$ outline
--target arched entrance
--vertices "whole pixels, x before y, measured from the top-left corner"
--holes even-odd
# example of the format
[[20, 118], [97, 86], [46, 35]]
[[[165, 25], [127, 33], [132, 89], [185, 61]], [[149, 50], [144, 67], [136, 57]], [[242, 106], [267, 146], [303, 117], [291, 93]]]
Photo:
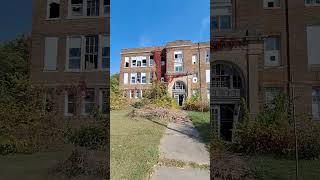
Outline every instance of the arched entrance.
[[218, 132], [218, 136], [227, 141], [232, 141], [232, 131], [234, 122], [238, 121], [241, 116], [240, 108], [241, 98], [245, 98], [245, 80], [242, 72], [239, 67], [234, 64], [225, 62], [218, 62], [211, 67], [212, 72], [211, 77], [212, 80], [211, 85], [211, 107], [212, 117]]
[[186, 84], [182, 81], [176, 81], [173, 86], [172, 89], [172, 93], [173, 97], [176, 101], [179, 106], [182, 106], [185, 100], [186, 96], [186, 88], [187, 90]]

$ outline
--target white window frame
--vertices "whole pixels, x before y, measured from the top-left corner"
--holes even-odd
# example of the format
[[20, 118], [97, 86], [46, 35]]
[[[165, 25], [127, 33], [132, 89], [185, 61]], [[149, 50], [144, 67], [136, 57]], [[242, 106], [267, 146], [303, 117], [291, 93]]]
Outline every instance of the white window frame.
[[[152, 55], [150, 56], [149, 57], [149, 67], [153, 67], [154, 66], [154, 56]], [[152, 56], [153, 58], [151, 58]]]
[[[137, 73], [131, 73], [130, 76], [130, 84], [138, 84], [137, 83]], [[135, 79], [134, 83], [132, 82], [132, 78], [135, 77]]]
[[129, 73], [124, 73], [123, 76], [123, 84], [125, 85], [129, 84], [129, 80], [128, 82], [129, 78]]
[[[280, 37], [273, 36], [275, 37], [270, 37], [266, 39], [265, 38], [264, 45], [264, 56], [265, 54], [264, 61], [264, 65], [268, 67], [276, 66], [280, 66], [281, 64], [281, 58], [280, 53], [281, 45], [281, 41]], [[273, 56], [277, 59], [274, 62], [270, 61], [270, 57]], [[272, 48], [270, 49], [267, 47], [271, 45], [267, 43], [273, 43]]]
[[[280, 9], [281, 7], [281, 0], [263, 0], [263, 8], [266, 9]], [[273, 7], [268, 7], [268, 3], [270, 2], [273, 2], [275, 6]], [[278, 3], [278, 7], [277, 5]]]
[[[98, 16], [105, 17], [109, 17], [110, 15], [110, 5], [104, 5], [104, 0], [99, 0], [99, 4], [98, 2], [99, 8], [99, 14], [94, 16], [88, 16], [87, 11], [88, 5], [87, 1], [89, 0], [83, 0], [82, 4], [78, 5], [72, 5], [71, 1], [73, 0], [68, 0], [68, 18], [74, 18], [91, 17], [100, 17]], [[77, 7], [82, 8], [82, 13], [78, 15], [73, 15], [72, 13], [72, 9], [73, 7]], [[105, 12], [105, 7], [109, 7], [108, 13], [106, 15]]]
[[[320, 6], [320, 0], [305, 0], [305, 5], [306, 7], [315, 6]], [[310, 1], [310, 3], [306, 2], [309, 1]]]
[[[98, 36], [98, 50], [96, 53], [98, 60], [97, 64], [98, 62], [97, 68], [90, 69], [86, 68], [85, 67], [85, 62], [86, 46], [85, 48], [86, 42], [86, 38], [90, 36], [91, 35], [84, 35], [68, 36], [66, 39], [66, 56], [65, 71], [68, 72], [85, 72], [104, 71], [108, 71], [106, 70], [110, 67], [102, 68], [102, 62], [103, 58], [102, 53], [102, 49], [106, 43], [107, 47], [109, 47], [109, 36], [104, 34], [98, 34], [100, 35], [95, 35], [93, 36]], [[78, 69], [70, 69], [69, 66], [69, 58], [70, 40], [70, 39], [74, 38], [80, 38], [80, 47], [81, 51], [80, 62], [80, 68]], [[110, 57], [108, 56], [106, 56], [107, 60], [109, 59], [110, 62]]]
[[[74, 113], [70, 113], [68, 112], [69, 108], [69, 96], [68, 98], [69, 94], [68, 91], [65, 91], [64, 94], [64, 116], [73, 116], [74, 114], [75, 112], [76, 114], [76, 108], [75, 111]], [[76, 102], [73, 102], [74, 106], [76, 105]], [[74, 99], [76, 98], [75, 96]], [[77, 107], [73, 107], [75, 108]]]
[[[96, 90], [93, 88], [88, 88], [83, 92], [85, 95], [83, 99], [82, 110], [82, 115], [87, 116], [90, 114], [87, 112], [86, 111], [86, 105], [89, 104], [93, 104], [94, 107], [96, 104]], [[90, 102], [86, 101], [86, 95], [87, 91], [91, 91], [94, 92], [93, 102]]]
[[198, 58], [197, 54], [193, 54], [192, 57], [192, 64], [196, 64], [197, 62], [197, 58], [198, 60], [197, 56]]
[[[108, 97], [108, 90], [106, 89], [99, 89], [99, 109], [102, 115], [106, 115], [109, 113], [103, 113], [103, 104], [106, 103], [108, 107], [108, 102], [106, 98], [105, 103], [103, 97], [103, 93], [106, 93], [106, 97]], [[105, 110], [108, 112], [108, 109]]]
[[206, 83], [210, 83], [211, 78], [210, 80], [211, 77], [210, 74], [210, 70], [206, 70]]
[[[142, 56], [141, 59], [141, 67], [147, 67], [147, 58], [144, 56]], [[142, 62], [145, 61], [145, 64]]]
[[192, 82], [195, 83], [199, 82], [198, 81], [198, 73], [194, 73], [196, 74], [193, 74]]
[[[43, 68], [44, 72], [51, 71], [57, 71], [57, 64], [58, 56], [59, 42], [59, 38], [57, 37], [46, 37], [45, 40], [45, 47], [44, 60], [44, 64]], [[49, 42], [54, 43], [50, 45], [51, 48], [53, 44], [54, 48], [55, 47], [52, 51], [52, 49], [48, 49], [49, 43]], [[49, 60], [51, 60], [54, 62], [49, 63], [48, 59]], [[53, 51], [54, 51], [53, 54], [49, 53]], [[51, 65], [51, 66], [49, 65], [50, 63]]]
[[153, 84], [152, 83], [154, 76], [153, 72], [151, 72], [153, 71], [149, 72], [149, 84]]
[[210, 49], [206, 49], [205, 54], [205, 60], [206, 64], [210, 64]]
[[[142, 72], [141, 75], [141, 84], [146, 84], [147, 82], [147, 76], [145, 72]], [[143, 77], [145, 80], [145, 82], [143, 82]]]
[[[125, 57], [124, 69], [125, 68], [129, 68], [130, 66], [130, 58], [129, 57]], [[128, 66], [125, 65], [128, 63]]]
[[[131, 57], [131, 67], [137, 67], [137, 57]], [[134, 62], [135, 60], [135, 64]]]
[[[99, 40], [98, 38], [99, 43], [98, 56], [98, 66], [100, 70], [106, 70], [111, 67], [107, 67], [111, 65], [109, 65], [110, 63], [110, 36], [105, 34], [101, 34], [103, 35], [99, 35]], [[103, 48], [107, 48], [107, 53], [104, 57], [103, 54]], [[106, 64], [107, 68], [106, 66], [104, 69], [102, 65], [105, 58], [106, 60]], [[107, 62], [109, 61], [109, 63]]]

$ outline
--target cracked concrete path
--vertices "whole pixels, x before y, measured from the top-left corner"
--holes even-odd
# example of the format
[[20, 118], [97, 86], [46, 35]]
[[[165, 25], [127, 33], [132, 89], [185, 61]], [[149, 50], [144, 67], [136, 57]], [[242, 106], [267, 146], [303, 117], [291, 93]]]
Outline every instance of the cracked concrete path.
[[[160, 145], [160, 159], [164, 159], [183, 162], [186, 164], [192, 163], [198, 165], [209, 165], [209, 154], [203, 142], [202, 142], [198, 132], [193, 125], [191, 121], [187, 119], [187, 120], [181, 122], [175, 123], [169, 123], [164, 136], [161, 140]], [[175, 167], [168, 167], [160, 165], [156, 166], [154, 174], [153, 173], [151, 180], [209, 180], [210, 178], [210, 174], [209, 169], [203, 169], [188, 167], [183, 168]]]

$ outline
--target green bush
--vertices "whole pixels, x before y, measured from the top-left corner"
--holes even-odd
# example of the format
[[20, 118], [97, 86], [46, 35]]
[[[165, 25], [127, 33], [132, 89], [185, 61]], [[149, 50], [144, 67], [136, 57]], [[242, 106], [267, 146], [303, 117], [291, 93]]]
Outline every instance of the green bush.
[[69, 137], [69, 141], [73, 144], [81, 147], [85, 147], [89, 149], [94, 150], [101, 148], [105, 144], [107, 140], [107, 136], [106, 131], [104, 127], [83, 127], [78, 130], [77, 130]]
[[[271, 106], [265, 108], [263, 112], [259, 113], [255, 120], [248, 119], [243, 122], [235, 124], [233, 131], [233, 135], [232, 149], [237, 152], [247, 153], [270, 154], [280, 155], [293, 158], [295, 155], [295, 144], [294, 123], [290, 122], [287, 115], [288, 110], [287, 99], [280, 95]], [[299, 158], [306, 159], [318, 158], [320, 155], [320, 125], [306, 116], [296, 118], [297, 124], [298, 146]]]
[[199, 91], [197, 91], [192, 97], [187, 99], [183, 105], [183, 109], [185, 110], [194, 111], [201, 111], [205, 112], [210, 111], [210, 106], [209, 102], [205, 100], [201, 100]]

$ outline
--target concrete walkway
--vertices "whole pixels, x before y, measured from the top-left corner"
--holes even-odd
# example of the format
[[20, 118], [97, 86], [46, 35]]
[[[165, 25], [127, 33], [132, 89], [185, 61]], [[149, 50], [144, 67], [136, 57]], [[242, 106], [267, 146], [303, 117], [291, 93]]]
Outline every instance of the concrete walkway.
[[[209, 154], [204, 145], [201, 141], [199, 134], [195, 128], [190, 120], [186, 120], [178, 123], [169, 123], [164, 136], [161, 140], [160, 145], [160, 159], [170, 160], [183, 162], [187, 164], [191, 163], [199, 165], [209, 165]], [[160, 165], [157, 165], [154, 173], [151, 178], [151, 180], [209, 180], [210, 178], [210, 174], [209, 169], [200, 169], [189, 167], [182, 168], [174, 167], [168, 167]]]

